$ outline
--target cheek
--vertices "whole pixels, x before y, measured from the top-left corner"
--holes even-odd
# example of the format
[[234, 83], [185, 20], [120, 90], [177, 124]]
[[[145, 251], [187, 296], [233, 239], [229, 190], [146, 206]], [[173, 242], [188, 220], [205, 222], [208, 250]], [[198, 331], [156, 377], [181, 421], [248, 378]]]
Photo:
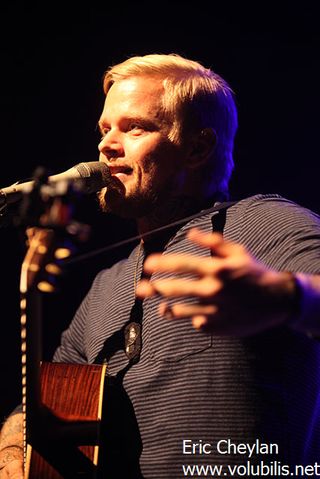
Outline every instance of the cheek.
[[138, 181], [143, 188], [152, 189], [158, 183], [161, 172], [160, 168], [154, 160], [154, 157], [146, 155], [140, 163], [136, 165], [136, 176], [138, 179]]
[[135, 171], [141, 174], [145, 173], [149, 173], [155, 170], [158, 163], [163, 160], [162, 150], [161, 146], [152, 141], [137, 141], [133, 144], [128, 145], [127, 152], [126, 156], [130, 159], [131, 164]]
[[162, 178], [167, 178], [171, 175], [175, 175], [180, 172], [182, 163], [180, 159], [181, 153], [178, 148], [167, 139], [162, 137], [154, 138], [146, 138], [142, 141], [138, 141], [128, 144], [126, 155], [130, 161], [136, 175], [142, 179], [142, 181], [155, 181], [158, 183]]

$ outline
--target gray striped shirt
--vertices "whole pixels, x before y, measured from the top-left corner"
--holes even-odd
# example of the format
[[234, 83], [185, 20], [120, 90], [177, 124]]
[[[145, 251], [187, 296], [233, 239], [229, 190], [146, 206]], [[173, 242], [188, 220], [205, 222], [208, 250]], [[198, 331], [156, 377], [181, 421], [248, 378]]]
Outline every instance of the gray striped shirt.
[[[317, 401], [320, 391], [320, 350], [318, 342], [287, 327], [277, 328], [248, 338], [228, 337], [216, 337], [194, 330], [188, 320], [167, 321], [158, 315], [159, 297], [154, 297], [143, 301], [142, 350], [140, 360], [130, 368], [124, 376], [123, 386], [133, 406], [142, 443], [140, 465], [144, 479], [174, 479], [183, 477], [183, 465], [246, 464], [249, 455], [219, 453], [216, 448], [218, 441], [229, 439], [236, 443], [254, 443], [258, 438], [262, 443], [277, 443], [280, 451], [277, 456], [255, 454], [252, 460], [269, 462], [276, 459], [289, 464], [303, 464], [320, 459], [320, 428]], [[273, 269], [320, 274], [320, 218], [315, 214], [277, 195], [257, 195], [240, 201], [228, 209], [224, 231], [225, 238], [241, 243], [260, 261]], [[63, 334], [61, 344], [54, 356], [54, 361], [84, 363], [92, 363], [108, 338], [121, 329], [128, 320], [134, 300], [134, 277], [141, 274], [144, 254], [137, 246], [128, 258], [99, 273], [69, 327]], [[185, 224], [167, 243], [163, 254], [179, 252], [210, 258], [210, 251], [200, 248], [186, 239], [186, 231], [195, 226], [207, 232], [212, 231], [211, 214], [207, 214]], [[182, 453], [184, 440], [209, 442], [213, 447], [210, 455], [201, 454], [187, 455]], [[108, 372], [114, 376], [129, 363], [123, 350], [119, 350], [110, 358]], [[153, 279], [166, 276], [157, 272]]]

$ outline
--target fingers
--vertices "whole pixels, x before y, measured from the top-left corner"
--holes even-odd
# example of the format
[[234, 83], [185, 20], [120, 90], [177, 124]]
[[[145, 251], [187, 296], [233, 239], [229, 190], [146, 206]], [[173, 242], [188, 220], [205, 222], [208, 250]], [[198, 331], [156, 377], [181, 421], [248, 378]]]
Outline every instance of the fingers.
[[214, 273], [216, 266], [211, 258], [202, 258], [197, 256], [182, 254], [172, 254], [168, 255], [152, 254], [146, 260], [144, 264], [144, 269], [146, 273], [151, 274], [155, 272], [184, 273], [191, 273], [199, 275], [202, 275]]
[[214, 296], [221, 290], [222, 284], [220, 280], [214, 277], [208, 276], [201, 279], [191, 280], [181, 279], [159, 280], [150, 282], [146, 280], [142, 280], [138, 285], [136, 291], [137, 296], [143, 298], [154, 296], [156, 293], [166, 297], [172, 297], [195, 296], [201, 298], [206, 298]]
[[193, 228], [188, 232], [187, 236], [190, 240], [197, 244], [204, 247], [215, 248], [217, 249], [222, 246], [225, 241], [223, 238], [222, 234], [218, 233], [205, 233], [200, 230], [197, 228]]
[[[201, 257], [192, 255], [178, 254], [170, 254], [166, 255], [156, 254], [151, 255], [145, 260], [144, 269], [149, 275], [161, 272], [177, 274], [176, 278], [156, 280], [152, 280], [148, 283], [144, 281], [140, 282], [137, 289], [137, 295], [142, 298], [149, 297], [158, 294], [168, 297], [189, 296], [195, 296], [201, 298], [209, 298], [215, 295], [229, 282], [248, 275], [247, 273], [254, 274], [256, 269], [251, 257], [246, 251], [243, 246], [232, 243], [225, 242], [220, 234], [203, 233], [198, 230], [194, 229], [190, 231], [190, 238], [204, 246], [213, 248], [221, 256], [209, 257]], [[179, 274], [187, 275], [191, 274], [195, 277], [192, 279], [181, 276]]]
[[[214, 262], [209, 258], [202, 258], [197, 256], [184, 254], [169, 254], [171, 255], [151, 254], [146, 260], [144, 264], [144, 269], [149, 275], [156, 271], [163, 271], [181, 273], [179, 272], [202, 274], [209, 274], [214, 271], [215, 267]], [[212, 249], [218, 255], [225, 256], [229, 252], [230, 244], [225, 242], [221, 234], [217, 233], [204, 233], [194, 227], [188, 234], [189, 239], [203, 247]]]
[[213, 304], [205, 305], [197, 305], [176, 304], [170, 305], [167, 303], [161, 303], [159, 307], [159, 314], [168, 320], [191, 319], [192, 326], [196, 329], [206, 333], [216, 333], [223, 334], [225, 328], [229, 326], [225, 324], [224, 328], [221, 328], [221, 318], [219, 318], [219, 307]]
[[208, 325], [208, 317], [203, 315], [197, 315], [192, 318], [192, 324], [194, 328], [199, 330], [201, 329], [205, 329]]
[[146, 260], [144, 265], [144, 269], [147, 274], [151, 274], [155, 272], [182, 273], [190, 273], [201, 276], [210, 275], [219, 275], [223, 269], [225, 274], [230, 270], [241, 270], [242, 266], [251, 261], [251, 257], [242, 245], [224, 241], [222, 237], [219, 233], [204, 233], [199, 230], [194, 229], [189, 232], [189, 236], [192, 241], [196, 242], [202, 246], [212, 250], [214, 257], [202, 257], [184, 254], [172, 254], [168, 255], [154, 254], [150, 255]]
[[219, 312], [219, 307], [213, 304], [203, 305], [196, 304], [194, 305], [180, 304], [176, 304], [170, 305], [166, 302], [162, 302], [159, 307], [159, 314], [163, 317], [168, 320], [191, 319], [192, 326], [196, 329], [205, 332], [214, 332], [216, 319]]
[[136, 296], [140, 298], [145, 298], [153, 296], [157, 294], [157, 291], [154, 285], [154, 284], [147, 280], [141, 280], [138, 284], [136, 288]]
[[185, 304], [179, 303], [181, 304], [174, 304], [170, 306], [168, 303], [164, 302], [160, 304], [159, 311], [160, 314], [168, 319], [180, 318], [197, 317], [203, 316], [214, 315], [218, 311], [218, 307], [214, 304], [206, 305], [201, 305], [197, 304], [191, 305]]
[[232, 256], [240, 256], [246, 254], [246, 250], [242, 245], [228, 241], [223, 238], [222, 234], [216, 232], [212, 233], [206, 233], [196, 228], [192, 228], [188, 233], [188, 238], [193, 242], [201, 246], [206, 248], [210, 248], [213, 256], [217, 257], [224, 258]]
[[[216, 334], [241, 334], [249, 329], [246, 325], [249, 315], [251, 319], [252, 300], [256, 298], [259, 300], [259, 286], [266, 273], [266, 269], [249, 254], [244, 246], [224, 240], [220, 233], [205, 233], [193, 228], [188, 234], [188, 238], [193, 242], [204, 248], [212, 250], [213, 256], [199, 256], [180, 254], [152, 254], [145, 260], [144, 269], [150, 276], [154, 273], [167, 273], [172, 278], [159, 279], [155, 276], [149, 280], [142, 280], [137, 286], [137, 296], [144, 298], [160, 295], [165, 302], [160, 306], [159, 313], [167, 319], [176, 319], [185, 318], [191, 320], [193, 327], [204, 332], [212, 332]], [[168, 305], [169, 299], [179, 298], [191, 298], [197, 302], [191, 305], [181, 303]], [[242, 310], [242, 323], [233, 322], [233, 318], [239, 317], [232, 312]], [[255, 327], [255, 315], [251, 324]]]
[[193, 242], [201, 246], [206, 248], [210, 248], [214, 256], [219, 256], [224, 257], [229, 254], [231, 244], [224, 240], [222, 234], [216, 232], [212, 233], [205, 233], [195, 227], [188, 232], [188, 238]]

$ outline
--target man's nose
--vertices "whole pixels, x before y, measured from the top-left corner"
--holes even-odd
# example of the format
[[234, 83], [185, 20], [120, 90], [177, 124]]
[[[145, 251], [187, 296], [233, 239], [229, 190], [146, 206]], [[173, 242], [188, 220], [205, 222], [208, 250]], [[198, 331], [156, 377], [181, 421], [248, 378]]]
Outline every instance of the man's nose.
[[99, 151], [108, 159], [111, 159], [115, 157], [123, 156], [124, 152], [124, 149], [121, 141], [120, 134], [114, 131], [110, 130], [111, 131], [107, 132], [101, 140], [98, 146]]

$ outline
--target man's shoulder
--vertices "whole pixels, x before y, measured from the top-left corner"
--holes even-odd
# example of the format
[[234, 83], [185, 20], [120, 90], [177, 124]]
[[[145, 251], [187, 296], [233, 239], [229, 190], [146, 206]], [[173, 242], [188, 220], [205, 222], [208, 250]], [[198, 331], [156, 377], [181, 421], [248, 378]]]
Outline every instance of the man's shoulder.
[[288, 205], [293, 205], [297, 207], [302, 208], [302, 207], [293, 201], [284, 197], [278, 193], [274, 193], [264, 194], [261, 193], [242, 198], [236, 200], [230, 209], [233, 211], [250, 209], [251, 208], [257, 208], [268, 209], [274, 206], [285, 207]]
[[293, 202], [276, 193], [274, 194], [258, 194], [243, 198], [230, 201], [218, 202], [211, 207], [200, 212], [188, 221], [181, 229], [182, 230], [195, 226], [200, 227], [204, 227], [211, 224], [210, 222], [212, 218], [220, 213], [226, 213], [229, 221], [238, 217], [241, 218], [249, 212], [259, 213], [260, 211], [265, 213], [268, 209], [274, 211], [274, 207], [285, 208], [288, 206], [294, 206], [297, 208], [303, 208]]
[[236, 201], [228, 210], [228, 218], [233, 220], [240, 219], [241, 221], [250, 222], [255, 219], [258, 220], [261, 218], [267, 218], [273, 222], [281, 221], [285, 218], [290, 221], [300, 218], [307, 218], [307, 217], [316, 222], [320, 222], [320, 216], [306, 207], [299, 204], [276, 193], [271, 194], [256, 194]]
[[257, 195], [246, 198], [238, 202], [229, 209], [227, 213], [224, 231], [224, 237], [229, 240], [241, 243], [257, 258], [264, 261], [268, 265], [277, 269], [287, 269], [291, 271], [306, 271], [306, 261], [318, 261], [320, 240], [320, 217], [315, 212], [277, 194]]

